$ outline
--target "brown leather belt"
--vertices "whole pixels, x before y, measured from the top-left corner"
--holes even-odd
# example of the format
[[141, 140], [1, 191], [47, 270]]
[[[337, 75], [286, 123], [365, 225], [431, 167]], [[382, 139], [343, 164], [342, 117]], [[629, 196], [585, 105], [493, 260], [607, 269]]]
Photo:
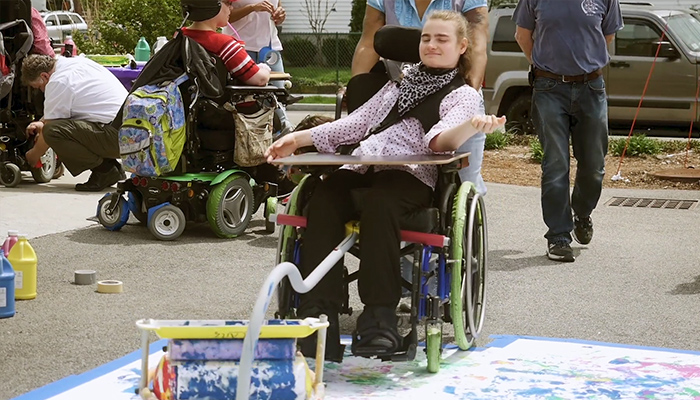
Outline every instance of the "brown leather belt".
[[560, 75], [543, 70], [535, 69], [534, 73], [535, 77], [544, 77], [558, 80], [562, 82], [584, 82], [592, 80], [602, 75], [602, 69], [599, 69], [587, 74], [576, 75], [572, 76], [564, 75]]

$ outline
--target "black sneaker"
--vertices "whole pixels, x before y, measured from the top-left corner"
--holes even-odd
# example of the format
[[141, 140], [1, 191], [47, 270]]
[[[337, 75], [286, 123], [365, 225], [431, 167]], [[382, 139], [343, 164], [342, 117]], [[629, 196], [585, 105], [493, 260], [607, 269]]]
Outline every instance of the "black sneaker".
[[564, 240], [556, 240], [558, 241], [548, 243], [547, 255], [550, 260], [566, 262], [571, 262], [575, 261], [573, 251], [568, 242]]
[[115, 184], [121, 180], [122, 174], [120, 170], [115, 166], [106, 172], [101, 172], [93, 171], [90, 176], [87, 182], [76, 184], [75, 189], [76, 191], [97, 192], [101, 191]]
[[592, 238], [593, 234], [593, 228], [591, 216], [585, 217], [574, 216], [574, 229], [572, 233], [573, 238], [579, 243], [583, 245], [589, 244]]

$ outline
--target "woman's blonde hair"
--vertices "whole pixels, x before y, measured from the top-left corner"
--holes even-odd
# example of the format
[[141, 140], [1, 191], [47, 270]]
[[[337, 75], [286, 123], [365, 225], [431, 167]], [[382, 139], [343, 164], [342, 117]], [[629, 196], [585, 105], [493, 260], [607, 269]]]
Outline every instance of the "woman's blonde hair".
[[[462, 14], [451, 10], [438, 10], [440, 11], [435, 11], [429, 14], [428, 19], [433, 20], [435, 19], [450, 22], [454, 22], [456, 29], [456, 34], [458, 42], [466, 38], [469, 44], [469, 27], [467, 21]], [[460, 58], [458, 62], [459, 73], [464, 77], [468, 84], [470, 84], [468, 76], [471, 68], [471, 46], [468, 44], [466, 51]]]
[[21, 75], [21, 80], [24, 85], [28, 85], [38, 79], [42, 73], [49, 73], [54, 67], [56, 62], [55, 58], [45, 55], [40, 55], [30, 55], [24, 58], [22, 62]]

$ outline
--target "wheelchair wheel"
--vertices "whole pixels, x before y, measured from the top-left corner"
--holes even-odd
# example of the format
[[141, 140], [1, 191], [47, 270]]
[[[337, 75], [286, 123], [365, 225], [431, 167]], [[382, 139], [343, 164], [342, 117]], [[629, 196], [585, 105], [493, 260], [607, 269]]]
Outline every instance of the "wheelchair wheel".
[[52, 180], [56, 171], [56, 157], [53, 149], [49, 148], [46, 152], [40, 159], [42, 164], [40, 168], [30, 168], [31, 173], [34, 180], [38, 183], [46, 183]]
[[233, 238], [243, 233], [247, 227], [252, 217], [253, 207], [253, 191], [247, 179], [239, 175], [232, 175], [214, 187], [207, 201], [206, 212], [210, 226], [217, 236], [225, 238]]
[[148, 223], [149, 230], [158, 240], [169, 241], [178, 238], [184, 231], [186, 224], [186, 220], [183, 211], [179, 208], [171, 204], [166, 204], [154, 207], [149, 210]]
[[[290, 262], [295, 263], [295, 243], [297, 238], [298, 232], [296, 228], [292, 226], [281, 226], [279, 231], [278, 244], [276, 258], [276, 266], [283, 262]], [[296, 318], [293, 301], [294, 292], [287, 277], [280, 282], [277, 292], [278, 298], [278, 310], [277, 314], [278, 318]], [[285, 214], [298, 216], [302, 214], [303, 206], [302, 202], [305, 197], [301, 194], [310, 186], [305, 184], [309, 175], [302, 178], [290, 196], [285, 209]]]
[[486, 217], [483, 200], [472, 183], [466, 182], [461, 185], [455, 198], [452, 211], [453, 217], [453, 224], [450, 245], [450, 256], [452, 260], [458, 260], [453, 264], [450, 300], [450, 313], [455, 329], [455, 340], [461, 350], [467, 350], [472, 347], [482, 328], [484, 319], [486, 267], [487, 237]]
[[116, 231], [122, 228], [127, 222], [129, 214], [129, 209], [126, 200], [121, 196], [118, 197], [118, 204], [112, 213], [108, 212], [112, 204], [112, 193], [108, 193], [102, 197], [98, 203], [97, 212], [97, 217], [100, 223], [107, 229], [111, 231]]
[[270, 216], [276, 214], [277, 207], [278, 201], [276, 197], [268, 197], [265, 203], [264, 215], [265, 221], [265, 231], [269, 233], [274, 233], [276, 228], [276, 224], [270, 220]]
[[12, 163], [8, 163], [4, 165], [0, 165], [0, 182], [6, 187], [16, 187], [21, 181], [21, 173], [20, 168], [16, 165]]

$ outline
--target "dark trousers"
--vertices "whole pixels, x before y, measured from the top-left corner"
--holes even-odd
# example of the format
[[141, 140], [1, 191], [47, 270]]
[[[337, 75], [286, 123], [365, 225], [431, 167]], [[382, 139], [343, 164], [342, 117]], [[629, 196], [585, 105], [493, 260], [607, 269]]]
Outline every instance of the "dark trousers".
[[[582, 217], [588, 217], [596, 206], [601, 194], [608, 142], [608, 127], [607, 104], [604, 81], [602, 76], [587, 82], [563, 82], [544, 77], [537, 77], [534, 82], [532, 105], [533, 122], [543, 149], [541, 189], [541, 202], [544, 221], [549, 228], [545, 236], [549, 242], [564, 240], [571, 242], [570, 233], [573, 229], [572, 212]], [[569, 173], [570, 161], [569, 144], [570, 140], [577, 163], [573, 192], [570, 196], [570, 178]]]
[[[401, 216], [416, 209], [431, 205], [432, 189], [406, 171], [387, 170], [362, 174], [347, 170], [338, 170], [317, 186], [310, 200], [308, 215], [308, 226], [304, 235], [300, 269], [304, 278], [346, 237], [344, 223], [357, 218], [357, 213], [350, 195], [351, 189], [368, 188], [362, 199], [360, 220], [360, 265], [358, 283], [360, 297], [364, 305], [396, 307], [401, 297], [401, 278], [399, 265], [400, 237], [399, 221]], [[314, 289], [302, 298], [301, 309], [306, 304], [320, 303], [337, 309], [343, 300], [342, 261], [336, 264]]]
[[43, 136], [45, 141], [54, 151], [65, 166], [74, 177], [85, 171], [99, 166], [105, 158], [112, 159], [120, 158], [118, 139], [118, 131], [113, 126], [81, 120], [73, 120], [64, 119], [47, 121], [43, 129]]

